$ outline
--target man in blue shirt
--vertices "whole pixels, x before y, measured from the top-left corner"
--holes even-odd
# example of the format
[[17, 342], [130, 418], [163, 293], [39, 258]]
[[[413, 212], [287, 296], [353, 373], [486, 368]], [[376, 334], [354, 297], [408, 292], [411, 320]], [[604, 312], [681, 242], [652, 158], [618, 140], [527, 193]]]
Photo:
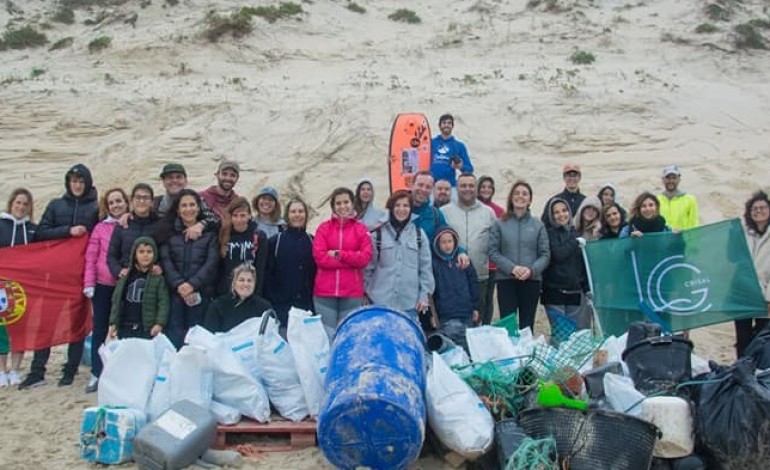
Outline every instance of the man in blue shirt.
[[469, 157], [465, 144], [452, 135], [454, 124], [454, 117], [450, 114], [444, 114], [439, 119], [439, 128], [441, 133], [433, 138], [431, 142], [431, 152], [432, 156], [431, 173], [436, 181], [444, 179], [448, 181], [452, 187], [452, 191], [453, 201], [456, 200], [456, 171], [458, 170], [463, 173], [474, 173], [474, 168]]

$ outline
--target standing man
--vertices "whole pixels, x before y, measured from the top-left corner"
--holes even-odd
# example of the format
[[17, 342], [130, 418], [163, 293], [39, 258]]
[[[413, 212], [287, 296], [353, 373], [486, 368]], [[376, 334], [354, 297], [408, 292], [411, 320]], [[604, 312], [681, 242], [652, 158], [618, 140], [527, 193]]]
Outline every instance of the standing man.
[[217, 183], [204, 190], [199, 192], [200, 196], [211, 209], [218, 222], [221, 222], [223, 214], [225, 213], [226, 207], [239, 195], [234, 191], [234, 187], [239, 180], [240, 167], [237, 162], [230, 160], [224, 160], [219, 164], [218, 169], [215, 175]]
[[433, 193], [433, 203], [434, 207], [439, 208], [443, 207], [451, 202], [452, 191], [452, 187], [448, 180], [440, 179], [435, 182]]
[[580, 192], [579, 186], [582, 176], [580, 165], [573, 163], [568, 163], [563, 166], [563, 179], [565, 183], [565, 187], [563, 191], [553, 196], [546, 202], [541, 218], [542, 223], [548, 223], [549, 219], [548, 209], [551, 199], [558, 197], [566, 201], [569, 205], [571, 214], [577, 214], [580, 206], [586, 196]]
[[446, 220], [441, 211], [433, 206], [430, 202], [430, 197], [433, 191], [434, 179], [430, 172], [424, 171], [417, 172], [413, 180], [412, 193], [412, 214], [418, 216], [412, 220], [414, 224], [423, 229], [429, 241], [433, 240], [437, 228], [446, 225]]
[[697, 201], [695, 197], [678, 189], [679, 184], [681, 180], [681, 173], [677, 165], [670, 165], [664, 168], [662, 175], [662, 180], [664, 187], [664, 191], [657, 196], [660, 206], [660, 215], [664, 217], [667, 224], [675, 231], [697, 227], [699, 223], [699, 219]]
[[[169, 163], [164, 166], [160, 174], [160, 178], [166, 192], [162, 195], [156, 196], [153, 201], [153, 211], [157, 214], [159, 218], [163, 218], [173, 202], [174, 198], [183, 189], [187, 187], [188, 181], [185, 168], [180, 163]], [[201, 210], [204, 216], [203, 219], [185, 230], [186, 238], [196, 240], [201, 236], [204, 230], [213, 230], [217, 228], [219, 221], [203, 199]]]
[[[98, 220], [98, 201], [90, 170], [84, 164], [76, 164], [65, 175], [65, 193], [62, 197], [51, 200], [47, 206], [39, 224], [36, 236], [37, 241], [67, 238], [72, 237], [88, 237]], [[46, 366], [50, 356], [50, 347], [34, 351], [30, 372], [19, 386], [20, 390], [44, 385]], [[68, 344], [67, 358], [58, 386], [67, 386], [72, 384], [83, 354], [84, 346], [84, 339]]]
[[440, 134], [433, 138], [431, 142], [431, 154], [432, 158], [431, 171], [435, 181], [446, 179], [450, 184], [452, 188], [452, 199], [456, 199], [456, 171], [473, 173], [474, 169], [464, 143], [457, 139], [452, 134], [454, 123], [454, 117], [450, 114], [444, 114], [439, 119], [439, 124]]
[[490, 324], [492, 316], [492, 310], [491, 299], [486, 294], [491, 287], [489, 277], [489, 262], [488, 249], [490, 228], [495, 224], [496, 218], [493, 210], [477, 199], [477, 184], [475, 176], [471, 173], [462, 173], [457, 181], [458, 202], [450, 204], [441, 209], [450, 227], [456, 231], [459, 237], [459, 245], [467, 250], [471, 261], [476, 271], [481, 303], [480, 310], [482, 324]]

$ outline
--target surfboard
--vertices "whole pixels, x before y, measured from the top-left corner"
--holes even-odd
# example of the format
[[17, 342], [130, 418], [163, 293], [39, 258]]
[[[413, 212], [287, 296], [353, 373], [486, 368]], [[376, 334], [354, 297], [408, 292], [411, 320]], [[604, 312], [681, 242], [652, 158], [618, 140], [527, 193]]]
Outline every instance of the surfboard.
[[431, 134], [428, 121], [424, 114], [414, 113], [398, 114], [394, 122], [391, 133], [388, 162], [390, 190], [391, 194], [398, 190], [411, 188], [414, 175], [419, 171], [429, 171], [431, 163]]

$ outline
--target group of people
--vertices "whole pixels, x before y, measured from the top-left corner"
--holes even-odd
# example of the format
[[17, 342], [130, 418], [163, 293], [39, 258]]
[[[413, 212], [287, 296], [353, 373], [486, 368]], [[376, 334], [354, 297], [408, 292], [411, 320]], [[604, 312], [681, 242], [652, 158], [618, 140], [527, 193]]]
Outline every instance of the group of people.
[[[82, 291], [93, 305], [92, 372], [86, 391], [96, 391], [102, 365], [97, 349], [107, 338], [152, 337], [163, 331], [177, 348], [182, 346], [188, 328], [199, 324], [216, 333], [273, 308], [284, 334], [291, 306], [319, 313], [330, 339], [345, 315], [367, 303], [386, 306], [412, 316], [428, 333], [436, 330], [466, 348], [465, 329], [491, 322], [495, 288], [500, 316], [517, 315], [520, 328], [533, 327], [538, 302], [543, 303], [553, 331], [567, 332], [588, 326], [580, 305], [588, 286], [580, 245], [585, 241], [621, 237], [640, 237], [647, 233], [692, 228], [699, 222], [696, 198], [678, 189], [682, 172], [674, 165], [664, 168], [662, 194], [641, 193], [627, 212], [617, 201], [614, 186], [605, 183], [594, 197], [580, 192], [581, 168], [573, 163], [563, 166], [564, 191], [549, 198], [539, 219], [532, 214], [533, 188], [525, 180], [513, 183], [501, 206], [494, 202], [495, 182], [490, 176], [475, 177], [465, 145], [451, 135], [455, 120], [447, 114], [440, 119], [441, 134], [433, 139], [434, 167], [416, 174], [411, 188], [390, 194], [383, 210], [375, 205], [375, 187], [370, 179], [361, 179], [354, 189], [339, 186], [329, 196], [331, 216], [319, 224], [313, 236], [307, 230], [309, 206], [294, 196], [282, 205], [277, 189], [265, 186], [250, 201], [234, 191], [242, 170], [236, 161], [223, 160], [216, 169], [216, 184], [201, 191], [189, 189], [186, 169], [179, 163], [166, 164], [159, 175], [165, 192], [156, 196], [150, 184], [137, 183], [128, 194], [122, 188], [109, 188], [98, 197], [89, 169], [80, 163], [65, 172], [65, 194], [49, 203], [37, 226], [33, 222], [33, 197], [26, 188], [13, 191], [0, 218], [0, 248], [59, 238], [89, 236]], [[766, 299], [770, 302], [770, 247], [768, 231], [770, 204], [767, 194], [758, 191], [746, 203], [744, 218], [747, 238]], [[18, 385], [21, 389], [43, 385], [50, 349], [35, 351], [29, 374], [22, 381], [18, 373], [23, 353], [13, 353], [8, 367], [8, 337], [0, 328], [0, 386]], [[71, 385], [83, 352], [83, 341], [71, 342], [59, 386]], [[743, 320], [736, 325], [739, 353], [767, 320]]]

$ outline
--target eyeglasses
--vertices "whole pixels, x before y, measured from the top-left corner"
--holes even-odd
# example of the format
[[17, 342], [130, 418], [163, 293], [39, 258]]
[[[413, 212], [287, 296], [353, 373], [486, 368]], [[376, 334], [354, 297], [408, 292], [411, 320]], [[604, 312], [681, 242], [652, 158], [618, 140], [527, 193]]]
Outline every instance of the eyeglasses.
[[770, 210], [770, 206], [763, 205], [761, 206], [755, 206], [751, 208], [751, 212], [762, 212]]
[[152, 199], [152, 197], [148, 195], [134, 195], [133, 198], [134, 200], [141, 201], [148, 201]]

